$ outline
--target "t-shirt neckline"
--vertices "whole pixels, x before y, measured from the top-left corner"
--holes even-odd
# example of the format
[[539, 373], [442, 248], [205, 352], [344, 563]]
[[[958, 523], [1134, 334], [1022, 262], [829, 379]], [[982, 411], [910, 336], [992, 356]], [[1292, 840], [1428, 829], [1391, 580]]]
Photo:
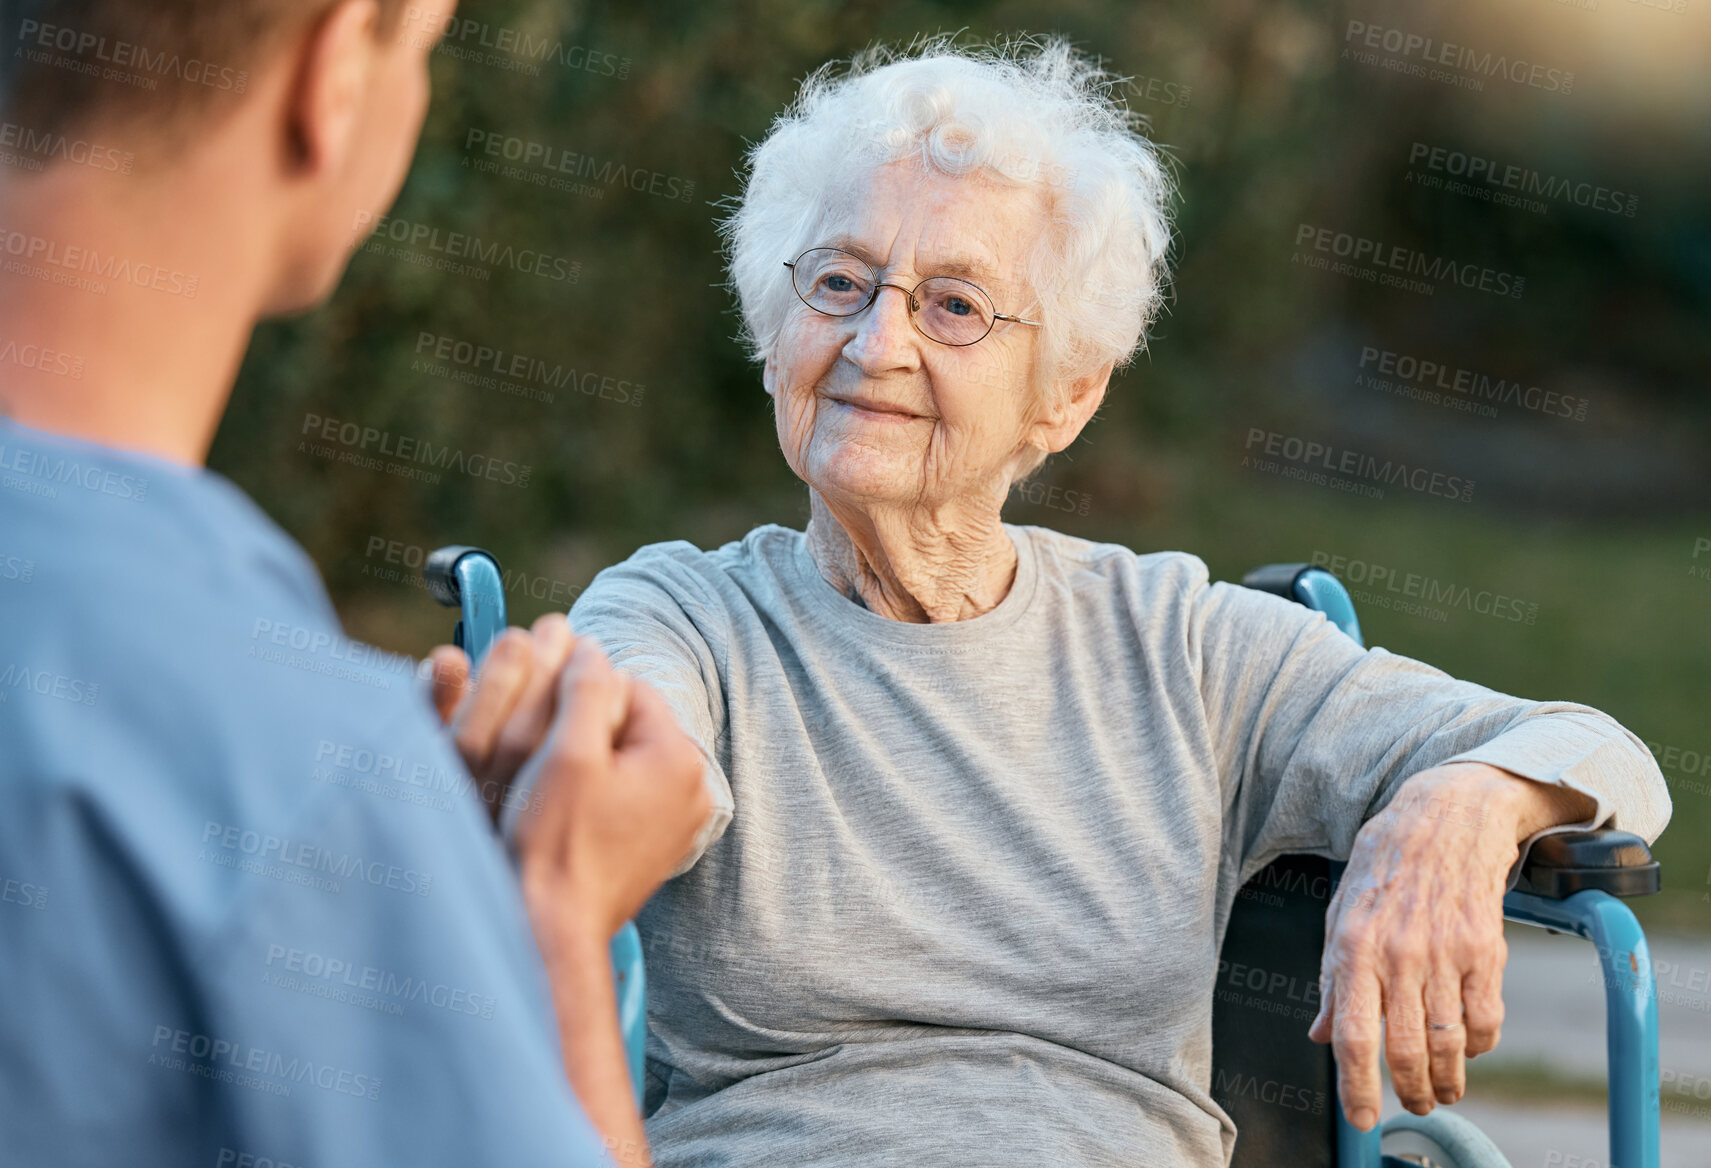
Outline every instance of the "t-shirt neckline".
[[979, 643], [1014, 626], [1033, 607], [1039, 576], [1038, 553], [1029, 528], [1005, 523], [1003, 527], [1017, 552], [1017, 570], [1009, 592], [994, 608], [976, 617], [958, 621], [920, 624], [893, 620], [876, 613], [841, 593], [823, 577], [809, 550], [806, 532], [792, 531], [793, 559], [806, 601], [828, 618], [832, 627], [859, 641], [880, 640], [903, 647], [942, 648]]

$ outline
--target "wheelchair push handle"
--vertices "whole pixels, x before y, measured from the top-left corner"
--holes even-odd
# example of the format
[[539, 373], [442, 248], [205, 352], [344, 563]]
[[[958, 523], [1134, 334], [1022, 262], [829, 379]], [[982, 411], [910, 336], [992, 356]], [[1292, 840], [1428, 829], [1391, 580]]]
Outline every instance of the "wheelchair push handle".
[[505, 609], [501, 571], [497, 559], [484, 549], [466, 545], [449, 545], [435, 550], [427, 557], [423, 570], [424, 582], [430, 594], [441, 605], [461, 608], [461, 618], [454, 629], [453, 642], [469, 656], [472, 666], [477, 665], [505, 627]]

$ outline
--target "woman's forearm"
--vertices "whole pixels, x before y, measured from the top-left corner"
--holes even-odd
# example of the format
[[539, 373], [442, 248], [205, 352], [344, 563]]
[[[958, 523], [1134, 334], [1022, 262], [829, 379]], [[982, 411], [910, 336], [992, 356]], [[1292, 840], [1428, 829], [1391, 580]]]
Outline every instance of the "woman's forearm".
[[549, 979], [566, 1076], [581, 1107], [599, 1133], [614, 1164], [627, 1168], [653, 1164], [634, 1097], [617, 1012], [616, 991], [610, 962], [609, 943], [596, 928], [555, 914], [549, 921], [535, 920], [535, 930]]

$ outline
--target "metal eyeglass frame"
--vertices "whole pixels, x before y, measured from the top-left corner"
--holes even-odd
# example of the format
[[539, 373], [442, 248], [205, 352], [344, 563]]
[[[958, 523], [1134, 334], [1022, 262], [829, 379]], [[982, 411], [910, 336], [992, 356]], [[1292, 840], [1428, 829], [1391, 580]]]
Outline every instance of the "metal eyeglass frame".
[[[877, 269], [859, 256], [840, 248], [817, 247], [806, 249], [792, 261], [783, 261], [783, 265], [792, 272], [791, 280], [793, 291], [806, 306], [817, 313], [837, 319], [845, 319], [859, 314], [875, 303], [882, 288], [892, 288], [904, 292], [908, 298], [910, 321], [915, 330], [928, 340], [949, 347], [967, 347], [979, 343], [989, 335], [999, 320], [1035, 327], [1043, 327], [1043, 323], [998, 311], [990, 295], [980, 286], [960, 277], [950, 276], [929, 276], [918, 282], [914, 288], [906, 288], [901, 285], [881, 281]], [[949, 342], [931, 335], [922, 328], [918, 320], [920, 304], [915, 295], [920, 286], [934, 279], [955, 280], [976, 291], [989, 305], [993, 305], [993, 321], [981, 336], [966, 342]], [[832, 251], [848, 256], [868, 269], [872, 276], [873, 287], [866, 301], [859, 307], [848, 313], [831, 313], [809, 302], [796, 285], [794, 278], [796, 265], [805, 255], [817, 251]]]

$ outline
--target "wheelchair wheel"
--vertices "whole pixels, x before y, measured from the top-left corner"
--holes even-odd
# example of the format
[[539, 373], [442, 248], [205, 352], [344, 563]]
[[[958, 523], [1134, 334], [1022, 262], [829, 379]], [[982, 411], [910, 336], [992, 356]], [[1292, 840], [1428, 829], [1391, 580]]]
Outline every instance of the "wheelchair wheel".
[[1418, 1165], [1422, 1168], [1512, 1168], [1510, 1163], [1492, 1141], [1473, 1123], [1439, 1106], [1426, 1116], [1403, 1113], [1383, 1122], [1381, 1139], [1381, 1152], [1387, 1164], [1393, 1159], [1402, 1164]]

